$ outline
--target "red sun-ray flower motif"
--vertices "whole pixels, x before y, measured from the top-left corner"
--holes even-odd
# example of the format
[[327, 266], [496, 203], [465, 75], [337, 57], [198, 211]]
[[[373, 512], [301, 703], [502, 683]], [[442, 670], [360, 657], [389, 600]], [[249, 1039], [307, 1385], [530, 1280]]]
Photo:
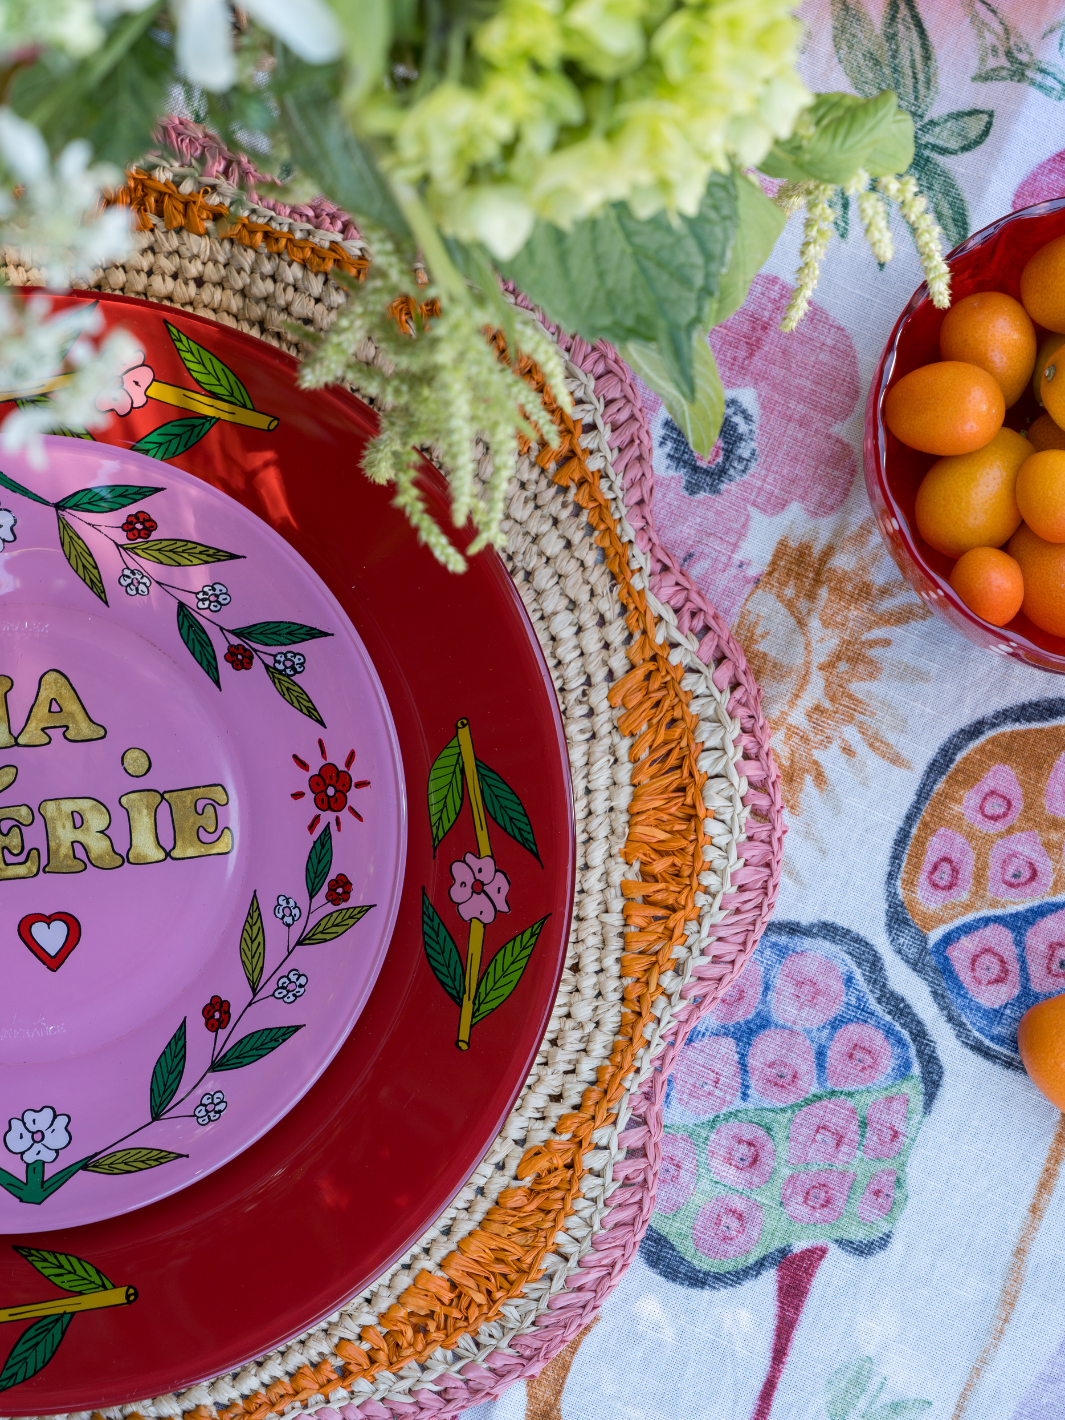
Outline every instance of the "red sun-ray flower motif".
[[345, 810], [360, 822], [364, 821], [363, 816], [347, 801], [351, 791], [370, 787], [371, 780], [353, 780], [350, 770], [356, 755], [354, 748], [349, 751], [342, 769], [330, 760], [323, 740], [319, 737], [318, 746], [322, 761], [320, 768], [311, 774], [311, 765], [296, 753], [292, 755], [293, 762], [303, 771], [309, 773], [308, 789], [292, 792], [291, 798], [298, 801], [311, 794], [319, 811], [307, 825], [308, 833], [313, 833], [324, 815], [332, 813], [337, 831], [342, 829], [341, 813]]

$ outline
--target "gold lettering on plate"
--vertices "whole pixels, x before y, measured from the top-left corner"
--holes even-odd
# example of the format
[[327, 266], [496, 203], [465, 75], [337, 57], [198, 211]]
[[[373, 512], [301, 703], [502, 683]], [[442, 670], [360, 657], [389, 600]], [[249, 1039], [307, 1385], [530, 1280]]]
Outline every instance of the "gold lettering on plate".
[[[72, 684], [62, 672], [52, 669], [41, 676], [35, 701], [17, 741], [20, 746], [44, 746], [52, 743], [49, 731], [61, 729], [67, 741], [91, 741], [106, 737], [106, 728], [92, 720]], [[52, 710], [53, 702], [57, 708]]]
[[228, 796], [224, 787], [217, 784], [164, 792], [164, 797], [170, 805], [174, 828], [175, 844], [170, 856], [175, 859], [184, 859], [232, 852], [233, 843], [231, 831], [227, 826], [214, 840], [204, 840], [200, 835], [201, 827], [210, 835], [218, 830], [218, 817], [215, 805], [228, 805]]

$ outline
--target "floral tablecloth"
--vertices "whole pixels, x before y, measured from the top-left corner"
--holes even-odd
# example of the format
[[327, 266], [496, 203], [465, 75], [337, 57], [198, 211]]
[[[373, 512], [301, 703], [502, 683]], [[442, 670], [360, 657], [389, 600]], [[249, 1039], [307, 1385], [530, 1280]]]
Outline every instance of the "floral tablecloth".
[[[519, 1385], [466, 1420], [888, 1420], [927, 1413], [934, 1420], [1034, 1420], [1065, 1415], [1065, 1179], [1065, 1126], [1019, 1068], [1015, 1023], [1029, 1004], [1065, 988], [1065, 682], [973, 648], [927, 610], [899, 577], [873, 525], [861, 475], [861, 431], [866, 387], [889, 331], [921, 275], [911, 243], [896, 223], [896, 260], [880, 270], [845, 199], [814, 306], [794, 336], [779, 333], [801, 235], [794, 220], [740, 312], [710, 336], [728, 396], [721, 440], [709, 462], [696, 458], [653, 394], [644, 399], [655, 443], [654, 513], [661, 540], [732, 623], [764, 689], [790, 828], [778, 912], [749, 968], [689, 1040], [667, 1093], [658, 1206], [640, 1255], [598, 1319], [536, 1380]], [[871, 94], [891, 85], [916, 122], [915, 174], [952, 246], [1006, 211], [1065, 193], [1065, 7], [1045, 0], [811, 0], [799, 11], [810, 29], [802, 66], [811, 88]]]

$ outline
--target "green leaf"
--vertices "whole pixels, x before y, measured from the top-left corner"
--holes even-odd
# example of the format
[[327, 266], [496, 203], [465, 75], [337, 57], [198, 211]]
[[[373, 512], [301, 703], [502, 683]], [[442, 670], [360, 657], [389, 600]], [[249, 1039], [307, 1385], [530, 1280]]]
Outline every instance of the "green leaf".
[[169, 322], [163, 321], [166, 329], [177, 350], [178, 354], [189, 373], [205, 392], [231, 404], [251, 410], [254, 406], [247, 390], [234, 372], [206, 348], [198, 344]]
[[756, 180], [737, 170], [734, 174], [738, 220], [728, 265], [721, 275], [718, 292], [708, 311], [707, 326], [712, 328], [727, 319], [743, 304], [754, 276], [768, 259], [788, 219], [780, 207], [766, 196]]
[[156, 1148], [140, 1147], [132, 1147], [115, 1151], [101, 1157], [86, 1165], [86, 1172], [107, 1175], [121, 1175], [135, 1173], [160, 1166], [180, 1158], [187, 1158], [187, 1155]]
[[132, 445], [132, 451], [161, 460], [175, 458], [199, 442], [213, 427], [217, 419], [209, 416], [193, 415], [173, 420], [156, 428]]
[[43, 1198], [49, 1197], [81, 1170], [89, 1165], [91, 1155], [68, 1165], [63, 1169], [49, 1177], [44, 1183], [42, 1189]]
[[858, 95], [870, 98], [893, 85], [886, 47], [882, 38], [877, 32], [861, 0], [832, 0], [832, 28], [835, 50], [841, 65]]
[[154, 1065], [150, 1085], [150, 1114], [153, 1121], [162, 1115], [173, 1099], [181, 1082], [186, 1063], [186, 1018], [180, 1024]]
[[474, 999], [472, 1024], [476, 1025], [505, 1001], [518, 985], [542, 929], [550, 913], [509, 941], [495, 954], [482, 974]]
[[804, 119], [813, 129], [800, 126], [790, 138], [777, 142], [759, 166], [769, 176], [797, 181], [812, 179], [830, 184], [843, 184], [863, 167], [873, 176], [902, 173], [913, 159], [913, 121], [900, 109], [894, 93], [886, 91], [868, 100], [844, 93], [820, 93]]
[[278, 671], [267, 664], [264, 668], [275, 688], [285, 701], [298, 711], [314, 721], [324, 728], [326, 724], [310, 697], [300, 684], [292, 677]]
[[[1014, 30], [987, 0], [973, 0], [969, 7], [969, 18], [978, 40], [979, 54], [977, 69], [972, 76], [974, 82], [1004, 81], [1026, 83], [1054, 101], [1065, 99], [1065, 75], [1057, 65], [1041, 63], [1021, 33]], [[1056, 30], [1059, 34], [1058, 49], [1060, 55], [1065, 30], [1060, 21], [1043, 33], [1042, 40], [1048, 39]]]
[[84, 1295], [112, 1288], [114, 1284], [94, 1265], [86, 1260], [71, 1254], [18, 1245], [13, 1245], [14, 1250], [50, 1281], [60, 1288], [69, 1292]]
[[265, 937], [261, 911], [257, 898], [257, 891], [253, 894], [241, 933], [239, 949], [241, 962], [253, 996], [257, 990], [262, 978], [265, 960]]
[[913, 0], [888, 0], [882, 27], [882, 32], [888, 55], [893, 87], [900, 105], [918, 121], [926, 115], [938, 91], [937, 67], [934, 52], [926, 30]]
[[696, 454], [709, 458], [717, 440], [723, 419], [725, 396], [713, 353], [704, 335], [697, 333], [694, 339], [693, 361], [696, 395], [694, 401], [687, 401], [670, 378], [657, 348], [640, 342], [631, 342], [622, 348], [622, 356], [642, 380], [662, 398], [672, 419]]
[[527, 814], [517, 794], [500, 775], [479, 760], [475, 760], [485, 808], [490, 817], [510, 836], [540, 861], [533, 830]]
[[301, 1029], [302, 1025], [263, 1028], [252, 1032], [240, 1039], [215, 1061], [209, 1072], [214, 1073], [246, 1067], [271, 1053]]
[[345, 37], [350, 76], [343, 97], [348, 111], [352, 112], [382, 77], [388, 58], [392, 35], [392, 4], [387, 0], [344, 0], [333, 6], [335, 16], [339, 21]]
[[40, 504], [47, 506], [53, 506], [48, 500], [13, 480], [0, 471], [0, 485], [12, 492], [28, 498]]
[[217, 688], [221, 689], [217, 656], [209, 634], [198, 619], [183, 602], [177, 602], [177, 624], [182, 640], [196, 661], [214, 682]]
[[52, 1359], [63, 1338], [72, 1318], [71, 1312], [42, 1317], [32, 1322], [16, 1341], [0, 1373], [0, 1391], [8, 1389], [34, 1376]]
[[929, 119], [917, 129], [917, 140], [922, 147], [932, 153], [949, 156], [969, 152], [987, 140], [993, 126], [994, 111], [981, 109], [968, 109], [955, 111]]
[[55, 505], [58, 509], [92, 513], [105, 513], [118, 510], [145, 499], [165, 489], [160, 487], [147, 487], [127, 485], [105, 485], [92, 488], [84, 488], [67, 495]]
[[335, 939], [344, 934], [372, 909], [376, 904], [368, 904], [343, 908], [326, 914], [304, 933], [297, 945], [324, 943]]
[[204, 565], [232, 560], [243, 560], [243, 554], [236, 554], [194, 541], [185, 539], [158, 539], [129, 545], [127, 551], [142, 559], [158, 564], [172, 567]]
[[61, 549], [72, 569], [76, 574], [97, 597], [108, 606], [108, 601], [101, 573], [95, 558], [82, 537], [67, 520], [57, 513], [58, 532]]
[[866, 1411], [861, 1420], [905, 1420], [925, 1413], [932, 1405], [932, 1401], [925, 1399], [896, 1400], [879, 1406], [872, 1410]]
[[844, 241], [848, 239], [850, 216], [850, 199], [847, 193], [841, 188], [833, 188], [829, 200], [829, 204], [833, 213], [833, 225], [839, 238]]
[[439, 983], [456, 1004], [460, 1004], [464, 993], [464, 970], [457, 946], [423, 888], [422, 893], [422, 923], [423, 945], [428, 962]]
[[[94, 437], [85, 427], [59, 424], [54, 424], [49, 428], [41, 431], [47, 435], [79, 438], [94, 441]], [[22, 409], [47, 405], [52, 402], [47, 394], [26, 399], [15, 399], [16, 407]]]
[[333, 851], [330, 827], [327, 823], [323, 831], [313, 842], [306, 861], [305, 878], [309, 901], [312, 901], [327, 880], [332, 863]]
[[598, 217], [576, 224], [568, 234], [549, 223], [538, 222], [523, 250], [500, 268], [553, 320], [592, 343], [603, 337], [619, 347], [634, 339], [656, 344], [674, 382], [689, 401], [695, 393], [691, 362], [692, 337], [697, 329], [705, 329], [732, 243], [737, 219], [736, 193], [732, 173], [711, 175], [697, 215], [672, 219], [665, 212], [640, 222], [624, 203], [609, 207]]
[[434, 856], [440, 843], [454, 824], [461, 810], [464, 798], [464, 780], [459, 742], [456, 737], [447, 743], [432, 765], [428, 781], [427, 797]]
[[26, 1192], [26, 1185], [24, 1181], [17, 1178], [6, 1170], [0, 1169], [0, 1186], [14, 1196], [22, 1201]]
[[843, 1364], [831, 1373], [825, 1385], [825, 1408], [830, 1420], [847, 1420], [867, 1390], [874, 1368], [873, 1360], [869, 1357], [862, 1357], [855, 1361]]
[[284, 621], [266, 621], [235, 629], [234, 633], [258, 645], [267, 646], [285, 646], [298, 644], [315, 639], [330, 637], [334, 634], [304, 624]]
[[943, 164], [926, 152], [919, 150], [911, 168], [920, 188], [927, 198], [934, 216], [945, 234], [948, 247], [953, 247], [965, 239], [969, 232], [970, 220], [966, 202], [959, 186], [953, 175]]

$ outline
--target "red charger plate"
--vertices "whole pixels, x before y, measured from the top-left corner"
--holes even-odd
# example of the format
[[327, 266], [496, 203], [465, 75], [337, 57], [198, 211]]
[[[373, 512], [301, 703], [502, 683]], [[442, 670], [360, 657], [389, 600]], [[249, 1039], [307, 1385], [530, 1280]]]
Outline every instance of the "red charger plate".
[[[386, 490], [370, 485], [360, 471], [361, 452], [376, 430], [372, 411], [343, 391], [298, 392], [295, 361], [259, 340], [197, 316], [120, 296], [102, 296], [106, 325], [125, 327], [143, 349], [159, 389], [198, 391], [164, 323], [208, 349], [243, 381], [254, 407], [279, 421], [269, 430], [221, 419], [172, 462], [228, 493], [275, 528], [321, 576], [353, 620], [383, 683], [398, 732], [408, 793], [409, 838], [402, 900], [391, 946], [368, 1003], [333, 1063], [300, 1103], [263, 1138], [215, 1174], [151, 1206], [88, 1227], [6, 1237], [0, 1247], [0, 1308], [64, 1296], [13, 1247], [38, 1247], [83, 1258], [118, 1287], [136, 1289], [134, 1303], [74, 1315], [51, 1361], [2, 1397], [8, 1413], [37, 1414], [112, 1406], [187, 1387], [277, 1347], [333, 1312], [402, 1254], [442, 1211], [480, 1161], [514, 1103], [547, 1025], [564, 961], [573, 896], [574, 833], [565, 741], [551, 680], [518, 595], [498, 556], [481, 553], [461, 577], [445, 571], [418, 542]], [[469, 1050], [456, 1049], [459, 1009], [434, 976], [422, 945], [422, 888], [461, 944], [461, 922], [448, 910], [449, 864], [476, 849], [468, 805], [434, 857], [426, 794], [429, 770], [462, 718], [469, 719], [478, 755], [519, 794], [534, 830], [539, 858], [494, 830], [494, 854], [510, 879], [508, 933], [489, 932], [485, 962], [510, 934], [549, 914], [517, 987], [498, 1009], [474, 1026]], [[198, 415], [151, 397], [96, 437], [130, 447], [168, 422]], [[422, 482], [429, 508], [442, 523], [448, 516], [442, 478], [426, 465]], [[0, 1357], [22, 1334], [13, 1323], [0, 1329]], [[263, 767], [305, 788], [297, 765]], [[294, 717], [293, 751], [306, 755], [308, 735]], [[85, 297], [56, 298], [61, 307]]]

